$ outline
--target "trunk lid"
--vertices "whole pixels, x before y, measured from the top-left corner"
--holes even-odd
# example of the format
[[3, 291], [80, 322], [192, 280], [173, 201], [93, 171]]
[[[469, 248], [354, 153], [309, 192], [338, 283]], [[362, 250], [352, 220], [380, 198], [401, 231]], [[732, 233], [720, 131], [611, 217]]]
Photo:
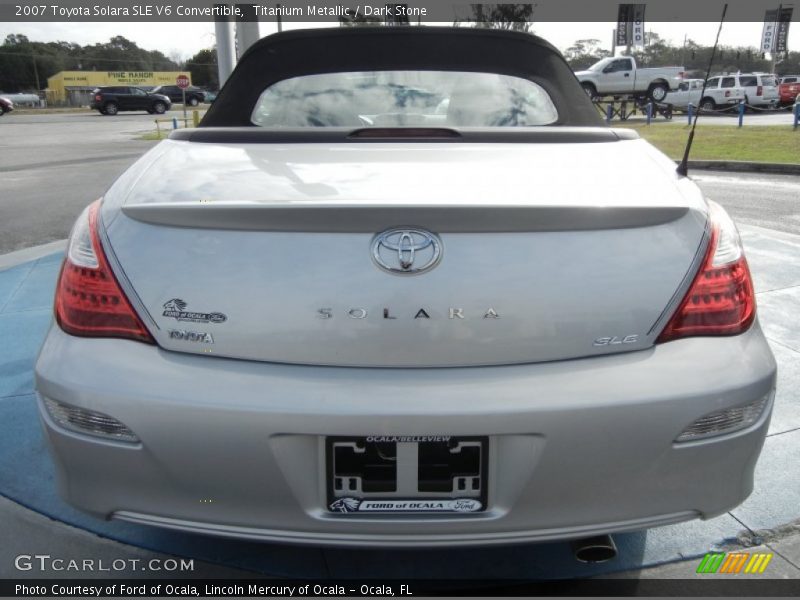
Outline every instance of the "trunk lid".
[[[147, 312], [155, 339], [165, 349], [253, 360], [322, 365], [386, 367], [466, 366], [539, 362], [642, 349], [651, 346], [667, 313], [687, 282], [705, 235], [706, 207], [696, 186], [674, 174], [674, 164], [640, 139], [602, 143], [459, 143], [243, 144], [169, 141], [162, 143], [117, 181], [105, 198], [103, 216], [109, 249], [123, 280]], [[397, 262], [397, 236], [375, 249], [376, 234], [395, 228], [408, 233], [417, 247], [427, 232], [435, 235], [441, 253], [436, 265], [421, 274], [394, 273], [379, 264]], [[416, 260], [428, 262], [433, 246], [417, 249]]]

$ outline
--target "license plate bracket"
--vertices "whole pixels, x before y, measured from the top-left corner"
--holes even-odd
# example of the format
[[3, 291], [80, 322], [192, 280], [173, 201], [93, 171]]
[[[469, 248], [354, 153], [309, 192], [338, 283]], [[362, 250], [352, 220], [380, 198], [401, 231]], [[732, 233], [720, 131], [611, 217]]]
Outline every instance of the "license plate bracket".
[[487, 436], [431, 436], [334, 436], [325, 438], [325, 462], [328, 512], [340, 514], [365, 514], [386, 513], [399, 514], [441, 513], [462, 514], [482, 512], [487, 507], [488, 457], [489, 440]]

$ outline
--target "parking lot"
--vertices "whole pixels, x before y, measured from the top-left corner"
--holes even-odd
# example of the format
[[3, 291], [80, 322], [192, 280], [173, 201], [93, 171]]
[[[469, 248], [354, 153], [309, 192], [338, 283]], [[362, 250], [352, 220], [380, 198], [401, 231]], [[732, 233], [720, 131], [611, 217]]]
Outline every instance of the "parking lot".
[[[80, 206], [85, 205], [102, 195], [114, 178], [155, 142], [135, 139], [143, 133], [155, 130], [154, 116], [146, 113], [122, 113], [111, 118], [93, 111], [36, 115], [11, 113], [0, 121], [0, 152], [3, 158], [0, 168], [1, 185], [0, 210], [9, 217], [0, 219], [0, 254], [66, 237]], [[173, 111], [160, 118], [182, 117], [182, 111]]]
[[[171, 555], [190, 557], [212, 566], [204, 574], [223, 577], [240, 571], [292, 577], [403, 577], [411, 573], [420, 578], [563, 578], [593, 576], [675, 562], [662, 576], [692, 577], [698, 558], [710, 550], [764, 546], [776, 554], [770, 567], [770, 577], [800, 577], [800, 542], [793, 535], [800, 527], [800, 425], [800, 247], [800, 176], [700, 171], [691, 173], [705, 193], [728, 209], [741, 228], [758, 295], [760, 319], [779, 364], [778, 394], [770, 431], [757, 470], [756, 491], [742, 506], [720, 517], [617, 536], [620, 557], [604, 565], [581, 565], [573, 561], [568, 543], [460, 550], [374, 551], [303, 548], [216, 539], [121, 523], [96, 521], [69, 508], [57, 498], [53, 485], [53, 469], [44, 447], [34, 405], [32, 369], [35, 356], [50, 320], [53, 288], [61, 257], [52, 247], [39, 254], [29, 249], [66, 238], [74, 219], [88, 203], [101, 195], [117, 175], [155, 143], [137, 138], [154, 127], [152, 114], [125, 114], [110, 118], [92, 112], [38, 115], [9, 115], [0, 121], [0, 257], [6, 256], [5, 268], [0, 260], [0, 381], [0, 420], [6, 433], [0, 437], [0, 507], [0, 534], [4, 539], [29, 540], [24, 552], [71, 553], [140, 557]], [[0, 566], [12, 565], [17, 544], [6, 544], [0, 551]], [[762, 125], [790, 122], [791, 115], [764, 115]], [[734, 117], [716, 117], [713, 124], [729, 119], [735, 124]], [[0, 570], [0, 576], [25, 576]], [[166, 116], [182, 116], [179, 110]]]

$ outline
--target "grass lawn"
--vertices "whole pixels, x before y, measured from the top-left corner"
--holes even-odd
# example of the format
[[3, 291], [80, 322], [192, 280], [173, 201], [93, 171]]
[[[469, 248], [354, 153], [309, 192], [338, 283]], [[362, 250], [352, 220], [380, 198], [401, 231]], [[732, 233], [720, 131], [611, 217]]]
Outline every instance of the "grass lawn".
[[149, 132], [139, 135], [137, 139], [147, 141], [162, 140], [167, 138], [172, 130], [171, 128], [165, 128], [161, 130], [160, 134], [156, 131]]
[[[740, 129], [734, 126], [697, 125], [690, 158], [702, 160], [733, 160], [775, 163], [800, 163], [800, 127], [796, 131], [790, 126], [746, 126]], [[621, 127], [635, 129], [645, 139], [672, 158], [677, 159], [682, 158], [690, 127], [670, 124], [645, 125], [638, 123], [615, 125]]]
[[[739, 128], [731, 126], [698, 125], [690, 157], [699, 160], [733, 160], [753, 162], [800, 164], [800, 129], [794, 130], [789, 126], [754, 126]], [[664, 123], [648, 126], [641, 123], [615, 123], [613, 126], [637, 130], [640, 136], [647, 140], [673, 159], [682, 158], [690, 127]], [[161, 139], [154, 130], [143, 134], [137, 139], [146, 140], [165, 139], [172, 130], [171, 125], [165, 124], [161, 131]]]

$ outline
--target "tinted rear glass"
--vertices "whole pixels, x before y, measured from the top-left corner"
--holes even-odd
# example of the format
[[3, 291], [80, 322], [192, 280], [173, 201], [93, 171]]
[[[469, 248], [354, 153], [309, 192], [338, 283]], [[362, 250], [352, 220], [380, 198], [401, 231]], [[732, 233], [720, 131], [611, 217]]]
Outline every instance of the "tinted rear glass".
[[558, 110], [543, 87], [527, 79], [492, 73], [440, 71], [361, 71], [354, 72], [308, 75], [279, 81], [263, 91], [251, 115], [252, 124], [268, 128], [295, 127], [422, 127], [448, 126], [475, 127], [517, 127], [547, 125], [558, 121]]
[[754, 76], [741, 76], [740, 79], [740, 84], [745, 87], [758, 85], [757, 78]]
[[776, 86], [777, 84], [776, 80], [774, 76], [762, 76], [762, 85], [771, 86]]

